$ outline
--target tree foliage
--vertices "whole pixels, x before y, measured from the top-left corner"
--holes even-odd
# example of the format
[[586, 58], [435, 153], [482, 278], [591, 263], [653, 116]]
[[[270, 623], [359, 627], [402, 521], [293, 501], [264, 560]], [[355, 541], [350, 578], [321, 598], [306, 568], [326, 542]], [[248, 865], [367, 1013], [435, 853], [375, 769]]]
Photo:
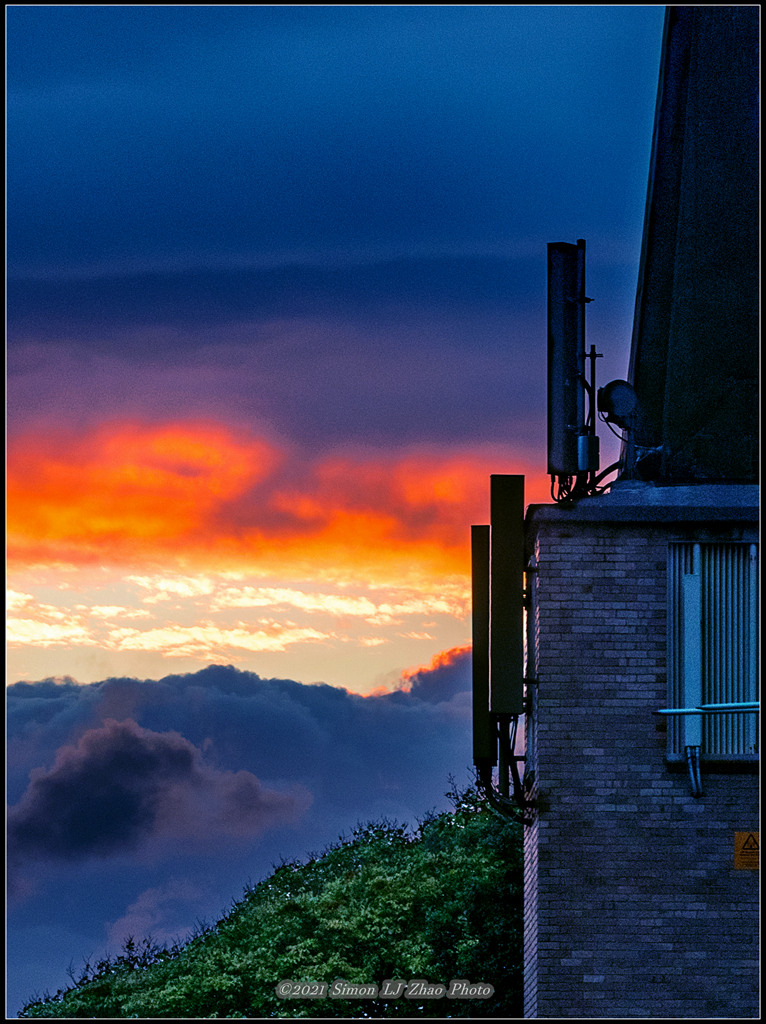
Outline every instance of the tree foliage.
[[[158, 1018], [271, 1017], [521, 1016], [522, 968], [522, 826], [496, 816], [472, 789], [460, 795], [452, 788], [454, 811], [428, 817], [414, 831], [385, 820], [359, 827], [315, 860], [280, 864], [267, 879], [246, 890], [244, 896], [214, 927], [201, 927], [185, 945], [157, 946], [150, 939], [128, 940], [120, 956], [88, 964], [73, 987], [24, 1006], [21, 1017], [154, 1017]], [[453, 979], [490, 983], [496, 992], [486, 1000], [368, 1000], [324, 999], [288, 1000], [276, 996], [276, 984], [285, 979], [294, 981], [380, 983], [386, 979], [421, 979], [446, 985]]]

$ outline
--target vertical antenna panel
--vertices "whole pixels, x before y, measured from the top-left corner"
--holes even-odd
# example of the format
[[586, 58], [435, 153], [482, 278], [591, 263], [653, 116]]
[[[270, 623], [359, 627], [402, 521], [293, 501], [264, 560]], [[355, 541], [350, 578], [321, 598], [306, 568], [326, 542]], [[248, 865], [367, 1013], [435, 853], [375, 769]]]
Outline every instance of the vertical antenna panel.
[[578, 473], [578, 436], [584, 425], [584, 374], [585, 242], [581, 238], [576, 244], [561, 242], [548, 244], [548, 474], [565, 478]]
[[497, 746], [496, 729], [489, 713], [489, 646], [490, 580], [489, 576], [490, 556], [490, 527], [485, 525], [471, 526], [472, 578], [472, 647], [473, 721], [473, 756], [475, 766], [497, 763]]
[[524, 558], [524, 475], [491, 475], [490, 483], [490, 709], [493, 714], [523, 714], [523, 582]]

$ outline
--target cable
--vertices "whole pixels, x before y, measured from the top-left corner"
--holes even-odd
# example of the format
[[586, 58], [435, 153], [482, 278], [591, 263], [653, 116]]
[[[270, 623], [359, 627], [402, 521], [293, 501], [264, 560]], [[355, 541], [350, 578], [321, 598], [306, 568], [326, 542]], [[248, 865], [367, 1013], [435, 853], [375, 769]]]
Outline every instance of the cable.
[[621, 442], [626, 443], [627, 441], [627, 435], [618, 433], [613, 427], [610, 421], [606, 417], [603, 412], [599, 411], [599, 418]]
[[535, 819], [525, 816], [522, 809], [512, 800], [499, 794], [492, 784], [491, 769], [477, 769], [477, 779], [478, 787], [484, 795], [491, 807], [505, 817], [509, 817], [523, 825], [532, 825]]
[[577, 488], [577, 480], [573, 484], [572, 476], [567, 476], [557, 477], [554, 473], [551, 476], [551, 497], [554, 502], [559, 503], [572, 499]]

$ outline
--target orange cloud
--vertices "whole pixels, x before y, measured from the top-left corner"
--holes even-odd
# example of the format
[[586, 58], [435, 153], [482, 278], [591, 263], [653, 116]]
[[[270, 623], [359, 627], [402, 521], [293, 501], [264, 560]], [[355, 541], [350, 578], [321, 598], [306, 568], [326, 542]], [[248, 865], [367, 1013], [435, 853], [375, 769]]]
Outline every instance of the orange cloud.
[[405, 670], [401, 674], [401, 682], [405, 687], [412, 682], [415, 677], [438, 670], [452, 667], [472, 651], [472, 644], [466, 644], [439, 652], [431, 658], [429, 665]]
[[303, 642], [322, 642], [334, 639], [334, 635], [310, 627], [286, 626], [264, 620], [260, 629], [241, 621], [229, 629], [210, 622], [204, 622], [188, 627], [175, 624], [144, 630], [126, 627], [110, 629], [106, 646], [121, 651], [125, 650], [159, 652], [168, 657], [198, 657], [203, 660], [212, 661], [227, 657], [230, 650], [254, 652], [282, 652], [290, 645]]
[[[363, 578], [370, 582], [469, 574], [469, 524], [487, 521], [490, 472], [524, 471], [522, 464], [509, 465], [508, 453], [491, 449], [450, 453], [435, 451], [383, 456], [366, 452], [310, 458], [295, 452], [281, 451], [263, 439], [218, 424], [192, 421], [163, 424], [110, 422], [87, 434], [27, 435], [15, 440], [8, 450], [8, 562], [23, 565], [58, 563], [185, 567], [190, 571], [240, 569], [261, 574], [275, 570], [292, 578]], [[531, 498], [544, 501], [546, 484], [540, 475]]]
[[27, 551], [77, 561], [106, 558], [114, 553], [118, 559], [191, 536], [203, 529], [222, 502], [233, 499], [272, 468], [275, 454], [264, 442], [238, 437], [222, 427], [196, 423], [155, 426], [132, 423], [105, 424], [89, 435], [26, 435], [8, 449], [8, 526], [10, 554]]
[[[470, 677], [467, 670], [468, 659], [472, 651], [472, 644], [463, 644], [439, 652], [433, 656], [429, 664], [403, 670], [398, 680], [393, 683], [393, 689], [409, 693], [415, 692], [426, 699], [448, 699], [457, 692], [470, 686]], [[364, 695], [370, 697], [378, 697], [392, 693], [392, 686], [383, 684]]]

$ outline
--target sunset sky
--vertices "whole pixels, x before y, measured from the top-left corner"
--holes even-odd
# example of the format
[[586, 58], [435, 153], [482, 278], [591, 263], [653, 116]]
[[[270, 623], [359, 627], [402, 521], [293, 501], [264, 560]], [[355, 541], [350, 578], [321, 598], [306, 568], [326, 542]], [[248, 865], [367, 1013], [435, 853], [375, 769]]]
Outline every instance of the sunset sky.
[[[129, 926], [164, 937], [217, 913], [280, 855], [301, 856], [367, 816], [414, 816], [441, 802], [450, 770], [461, 777], [470, 760], [470, 524], [488, 522], [489, 473], [525, 473], [527, 501], [546, 501], [546, 242], [587, 240], [588, 343], [597, 345], [599, 383], [626, 376], [665, 8], [658, 6], [112, 6], [20, 6], [7, 7], [7, 471], [8, 681], [9, 742], [11, 1011], [36, 990], [63, 985], [68, 961], [115, 943]], [[150, 829], [130, 822], [124, 779], [115, 781], [115, 817], [86, 836], [73, 815], [46, 828], [57, 786], [83, 801], [93, 773], [108, 776], [123, 748], [157, 767], [151, 782], [128, 781], [153, 808]], [[615, 440], [602, 435], [602, 467], [616, 457]], [[181, 750], [189, 767], [182, 779], [168, 768]], [[251, 813], [227, 812], [245, 793]]]

